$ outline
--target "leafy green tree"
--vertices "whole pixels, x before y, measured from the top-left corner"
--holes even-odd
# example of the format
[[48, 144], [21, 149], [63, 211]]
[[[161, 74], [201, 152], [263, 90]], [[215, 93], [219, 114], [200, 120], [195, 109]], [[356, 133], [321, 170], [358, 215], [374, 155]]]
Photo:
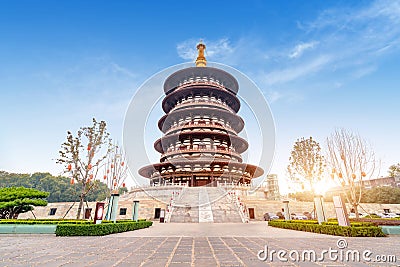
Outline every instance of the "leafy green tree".
[[289, 160], [289, 164], [287, 168], [288, 173], [291, 180], [295, 182], [305, 183], [309, 184], [312, 194], [316, 193], [315, 192], [314, 186], [316, 182], [321, 180], [324, 171], [325, 165], [324, 157], [322, 156], [321, 151], [320, 144], [311, 137], [307, 139], [303, 138], [297, 140], [294, 145]]
[[71, 132], [67, 131], [67, 140], [61, 146], [57, 163], [62, 164], [65, 168], [65, 172], [70, 175], [72, 184], [79, 183], [79, 203], [77, 215], [77, 219], [80, 218], [84, 203], [88, 194], [99, 184], [95, 182], [101, 168], [103, 168], [106, 163], [106, 159], [113, 148], [109, 134], [106, 129], [106, 121], [97, 122], [93, 117], [93, 122], [92, 126], [85, 127], [81, 127], [75, 137]]
[[110, 191], [108, 187], [103, 183], [97, 180], [95, 182], [94, 180], [94, 185], [92, 189], [87, 196], [87, 201], [97, 201], [104, 200], [110, 195]]
[[391, 165], [389, 168], [389, 176], [392, 177], [400, 176], [400, 163], [396, 163], [398, 164]]
[[46, 206], [47, 202], [44, 198], [48, 197], [50, 193], [29, 188], [19, 187], [10, 187], [8, 188], [0, 188], [0, 219], [16, 219], [20, 213], [22, 213], [33, 210], [35, 206]]
[[[305, 191], [301, 192], [290, 193], [289, 196], [289, 197], [301, 202], [313, 202], [314, 200], [313, 193], [310, 191]], [[326, 192], [324, 196], [324, 201], [327, 202], [332, 202], [332, 194], [329, 193], [331, 192]]]
[[312, 202], [314, 201], [314, 197], [312, 192], [310, 191], [301, 191], [303, 192], [299, 192], [291, 193], [290, 192], [289, 197], [295, 199], [296, 201], [307, 202]]
[[[20, 187], [33, 188], [42, 191], [46, 191], [51, 194], [47, 197], [47, 202], [72, 202], [79, 201], [79, 184], [70, 184], [70, 178], [59, 176], [54, 176], [49, 173], [22, 174], [10, 173], [4, 171], [0, 171], [0, 187]], [[86, 201], [101, 201], [106, 199], [109, 194], [109, 190], [105, 184], [99, 181], [95, 181], [96, 184], [86, 197]]]
[[370, 203], [391, 204], [400, 204], [400, 188], [386, 187], [378, 187], [370, 189], [364, 191], [362, 196], [362, 200], [361, 201], [365, 203]]
[[127, 192], [128, 192], [128, 188], [126, 187], [121, 187], [118, 189], [118, 193], [121, 195]]

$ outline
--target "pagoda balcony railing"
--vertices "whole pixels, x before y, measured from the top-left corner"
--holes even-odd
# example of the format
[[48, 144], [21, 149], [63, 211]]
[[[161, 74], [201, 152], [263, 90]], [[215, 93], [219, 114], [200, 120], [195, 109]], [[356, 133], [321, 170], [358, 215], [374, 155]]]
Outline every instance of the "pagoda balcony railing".
[[197, 126], [202, 127], [216, 128], [225, 130], [230, 132], [234, 134], [236, 134], [236, 133], [232, 128], [228, 126], [224, 126], [220, 124], [212, 123], [201, 123], [193, 122], [189, 122], [182, 125], [173, 125], [169, 130], [165, 132], [166, 135], [170, 133], [171, 132], [181, 129], [189, 128], [193, 128]]
[[[167, 208], [165, 216], [165, 222], [168, 223], [169, 223], [173, 212], [175, 208], [175, 205], [176, 201], [180, 201], [182, 198], [185, 192], [185, 188], [182, 188], [180, 192], [173, 192], [171, 198], [170, 197], [170, 202], [167, 206]], [[179, 194], [176, 194], [177, 193]]]
[[253, 184], [239, 183], [237, 184], [233, 182], [229, 183], [230, 182], [225, 182], [223, 183], [218, 183], [218, 187], [224, 188], [226, 190], [255, 190], [256, 188]]
[[179, 155], [193, 153], [216, 153], [228, 155], [233, 156], [237, 158], [241, 159], [241, 155], [238, 153], [234, 151], [226, 149], [208, 149], [198, 148], [196, 149], [192, 148], [194, 149], [178, 149], [171, 151], [165, 152], [167, 153], [162, 154], [161, 159], [162, 160], [167, 157], [173, 155]]
[[197, 100], [183, 101], [181, 102], [176, 104], [170, 111], [170, 112], [182, 107], [189, 106], [195, 104], [200, 104], [205, 103], [210, 104], [224, 108], [234, 113], [236, 113], [230, 106], [221, 102], [213, 100], [205, 100], [199, 99]]
[[146, 187], [162, 187], [165, 189], [172, 188], [176, 188], [178, 187], [183, 189], [184, 187], [188, 187], [188, 183], [186, 182], [176, 182], [174, 183], [166, 181], [162, 178], [164, 177], [160, 175], [158, 175], [153, 177], [150, 179], [156, 180], [161, 178], [162, 179], [161, 183], [150, 184], [145, 186]]
[[195, 85], [204, 85], [213, 86], [221, 89], [228, 90], [230, 90], [218, 82], [216, 81], [207, 80], [203, 79], [197, 79], [192, 81], [187, 81], [177, 86], [175, 90], [179, 90]]
[[[157, 183], [148, 185], [152, 187], [155, 186], [165, 186], [178, 188], [179, 187], [188, 187], [187, 181], [177, 182], [171, 182], [166, 179], [171, 179], [172, 175], [177, 175], [176, 180], [179, 180], [182, 175], [186, 175], [188, 178], [193, 172], [197, 175], [201, 175], [205, 176], [210, 175], [210, 171], [198, 172], [194, 170], [188, 170], [184, 171], [177, 171], [179, 172], [172, 171], [168, 172], [168, 171], [162, 173], [156, 172], [149, 179]], [[249, 184], [230, 182], [225, 181], [225, 182], [218, 181], [217, 178], [215, 178], [217, 183], [217, 187], [228, 190], [249, 190], [254, 188]], [[238, 179], [242, 177], [240, 170], [236, 173], [231, 172], [231, 174], [229, 170], [212, 170], [214, 177], [221, 177], [224, 175], [226, 179]], [[160, 181], [160, 183], [157, 182]]]

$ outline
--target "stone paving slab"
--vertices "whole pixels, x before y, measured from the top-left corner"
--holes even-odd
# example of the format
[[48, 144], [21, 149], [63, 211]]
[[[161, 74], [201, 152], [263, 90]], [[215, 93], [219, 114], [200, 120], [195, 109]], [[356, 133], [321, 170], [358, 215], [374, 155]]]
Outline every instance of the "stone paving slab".
[[80, 266], [204, 266], [333, 266], [400, 266], [400, 237], [394, 236], [383, 238], [344, 238], [348, 246], [341, 251], [370, 249], [374, 255], [397, 255], [397, 263], [345, 261], [330, 261], [328, 257], [324, 262], [312, 262], [308, 261], [296, 262], [291, 261], [283, 262], [278, 260], [276, 253], [273, 260], [260, 261], [257, 256], [259, 251], [267, 247], [269, 252], [282, 250], [288, 253], [294, 250], [302, 252], [306, 250], [314, 250], [319, 256], [322, 251], [331, 248], [338, 250], [337, 243], [339, 237], [300, 232], [267, 227], [265, 222], [244, 224], [161, 224], [155, 223], [152, 228], [101, 237], [57, 237], [53, 235], [0, 235], [0, 266]]

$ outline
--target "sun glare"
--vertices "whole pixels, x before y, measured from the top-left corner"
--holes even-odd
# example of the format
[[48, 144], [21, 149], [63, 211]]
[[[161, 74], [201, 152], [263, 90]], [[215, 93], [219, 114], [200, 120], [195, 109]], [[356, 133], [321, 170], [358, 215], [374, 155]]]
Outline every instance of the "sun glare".
[[315, 192], [316, 194], [325, 195], [325, 194], [328, 190], [334, 186], [335, 185], [330, 182], [332, 181], [318, 181], [314, 186]]

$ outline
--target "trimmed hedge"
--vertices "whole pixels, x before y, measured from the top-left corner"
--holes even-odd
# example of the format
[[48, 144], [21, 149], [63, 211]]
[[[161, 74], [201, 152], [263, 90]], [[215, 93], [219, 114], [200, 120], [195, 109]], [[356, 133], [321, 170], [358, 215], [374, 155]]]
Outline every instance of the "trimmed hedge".
[[[275, 220], [273, 221], [281, 222], [292, 223], [311, 224], [317, 225], [319, 224], [318, 221], [314, 220], [292, 220], [288, 221], [282, 220]], [[375, 223], [371, 222], [363, 222], [359, 221], [361, 222], [351, 222], [351, 226], [354, 227], [362, 227], [377, 226]], [[329, 221], [327, 222], [323, 222], [322, 225], [337, 225], [338, 227], [338, 222], [336, 221]]]
[[340, 226], [332, 222], [325, 223], [321, 225], [309, 222], [303, 223], [297, 221], [293, 222], [289, 221], [270, 221], [267, 225], [274, 227], [302, 231], [324, 234], [339, 236], [352, 237], [382, 237], [386, 236], [382, 231], [380, 227], [375, 226], [372, 224], [359, 223], [356, 225], [353, 224], [349, 227], [344, 226]]
[[287, 221], [283, 220], [273, 220], [276, 221], [291, 223], [296, 223], [311, 224], [318, 224], [318, 221], [314, 220], [289, 220]]
[[[118, 222], [132, 222], [132, 219], [120, 219], [122, 220], [118, 220]], [[139, 219], [136, 221], [146, 221], [146, 219]]]
[[28, 219], [24, 220], [12, 219], [1, 219], [0, 222], [0, 224], [93, 224], [93, 222], [92, 221], [82, 220], [72, 220], [68, 219], [64, 220], [60, 219], [61, 220], [52, 219], [54, 220], [46, 219]]
[[377, 219], [369, 218], [360, 218], [358, 219], [352, 219], [349, 221], [354, 222], [361, 222], [365, 223], [367, 222], [372, 223], [376, 225], [395, 226], [400, 226], [400, 221], [399, 219], [391, 218], [381, 218]]
[[128, 221], [118, 222], [117, 223], [95, 224], [58, 224], [56, 231], [56, 236], [101, 236], [116, 233], [131, 231], [144, 228], [150, 227], [153, 223], [150, 221]]

